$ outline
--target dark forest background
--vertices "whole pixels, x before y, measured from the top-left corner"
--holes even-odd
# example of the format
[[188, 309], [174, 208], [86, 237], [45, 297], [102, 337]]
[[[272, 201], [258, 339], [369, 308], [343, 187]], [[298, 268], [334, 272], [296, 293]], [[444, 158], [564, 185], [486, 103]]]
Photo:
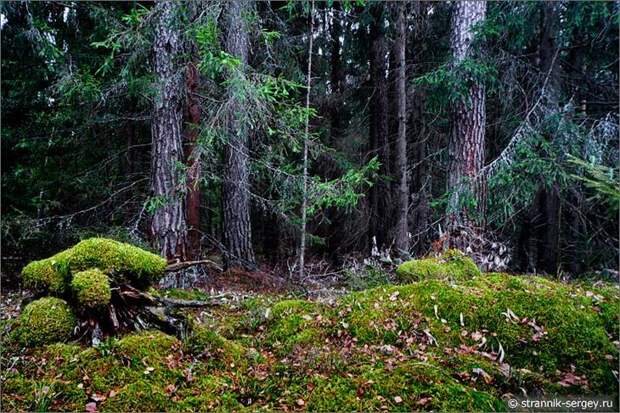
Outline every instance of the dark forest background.
[[10, 287], [24, 262], [51, 255], [85, 237], [102, 235], [153, 249], [175, 262], [221, 256], [225, 266], [251, 270], [281, 267], [294, 272], [299, 263], [300, 238], [306, 238], [306, 264], [320, 259], [340, 267], [350, 256], [375, 256], [389, 262], [451, 247], [462, 248], [486, 269], [575, 275], [618, 268], [618, 176], [618, 2], [383, 2], [373, 1], [259, 2], [234, 1], [174, 2], [2, 2], [2, 272]]

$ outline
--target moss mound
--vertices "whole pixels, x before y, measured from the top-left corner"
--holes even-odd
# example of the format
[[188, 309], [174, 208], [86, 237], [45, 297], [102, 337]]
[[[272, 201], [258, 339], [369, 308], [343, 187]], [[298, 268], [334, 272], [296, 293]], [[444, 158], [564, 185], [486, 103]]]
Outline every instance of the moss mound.
[[69, 340], [76, 323], [76, 319], [70, 307], [65, 300], [52, 297], [45, 297], [32, 302], [25, 307], [18, 320], [16, 330], [14, 331], [16, 339], [23, 345], [34, 347], [55, 342], [60, 342]]
[[105, 273], [115, 280], [136, 283], [142, 286], [147, 286], [158, 279], [163, 275], [166, 265], [166, 260], [159, 256], [131, 245], [104, 238], [90, 238], [80, 242], [73, 247], [46, 259], [29, 263], [22, 271], [22, 278], [25, 287], [36, 292], [47, 293], [58, 296], [67, 291], [71, 272], [75, 273], [96, 268]]
[[157, 255], [128, 244], [104, 238], [91, 238], [82, 241], [75, 245], [71, 250], [69, 262], [72, 271], [80, 271], [92, 268], [97, 268], [116, 277], [122, 276], [129, 280], [149, 284], [159, 279], [163, 274], [166, 267], [166, 260]]
[[85, 308], [94, 309], [107, 305], [111, 299], [111, 290], [109, 281], [107, 275], [97, 269], [93, 269], [75, 273], [71, 283], [71, 288], [74, 293], [79, 304]]
[[66, 290], [69, 272], [67, 259], [68, 255], [65, 251], [49, 258], [37, 261], [33, 261], [24, 267], [21, 274], [24, 287], [36, 293], [48, 293], [57, 296], [61, 296]]
[[[590, 388], [611, 389], [615, 381], [611, 367], [618, 361], [618, 351], [612, 340], [616, 333], [606, 330], [608, 323], [601, 314], [600, 301], [606, 301], [602, 296], [585, 290], [578, 286], [570, 286], [537, 277], [518, 277], [502, 274], [493, 274], [461, 282], [455, 285], [441, 280], [428, 280], [408, 285], [370, 290], [348, 296], [341, 305], [352, 334], [362, 343], [402, 343], [403, 336], [414, 334], [414, 341], [424, 340], [426, 345], [456, 349], [462, 346], [486, 353], [514, 367], [542, 373], [553, 380], [559, 371], [586, 375]], [[617, 292], [606, 304], [617, 307], [619, 297]], [[596, 294], [601, 300], [592, 299]]]
[[448, 278], [458, 280], [463, 280], [478, 276], [482, 274], [471, 258], [467, 256], [459, 250], [452, 249], [447, 251], [440, 256], [408, 261], [400, 265], [396, 270], [396, 275], [401, 282], [412, 282], [429, 279]]
[[324, 310], [322, 306], [313, 302], [302, 300], [285, 300], [277, 303], [270, 308], [268, 327], [266, 334], [266, 340], [269, 345], [277, 351], [277, 353], [283, 355], [291, 351], [297, 346], [309, 345], [321, 342], [325, 332], [321, 327], [323, 319], [322, 312]]
[[129, 335], [119, 340], [115, 347], [116, 352], [126, 358], [138, 364], [152, 364], [163, 363], [166, 357], [176, 350], [180, 348], [180, 341], [176, 338], [168, 335], [157, 330], [148, 330], [135, 334]]

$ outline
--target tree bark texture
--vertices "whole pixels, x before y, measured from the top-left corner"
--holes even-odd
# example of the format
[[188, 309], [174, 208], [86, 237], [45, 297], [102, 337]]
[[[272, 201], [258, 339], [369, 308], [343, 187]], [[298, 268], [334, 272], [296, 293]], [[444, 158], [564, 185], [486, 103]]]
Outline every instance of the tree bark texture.
[[199, 103], [196, 94], [198, 87], [199, 75], [195, 65], [191, 63], [187, 65], [186, 80], [186, 91], [187, 95], [186, 112], [186, 145], [185, 149], [187, 162], [187, 182], [186, 213], [188, 232], [187, 259], [198, 259], [200, 256], [201, 245], [200, 244], [200, 214], [201, 194], [199, 184], [201, 172], [201, 165], [199, 161], [192, 156], [198, 136], [198, 127], [200, 123], [201, 112]]
[[178, 259], [185, 260], [187, 244], [187, 227], [185, 217], [185, 201], [179, 190], [180, 183], [178, 165], [183, 162], [182, 134], [183, 104], [183, 73], [176, 70], [182, 47], [178, 15], [179, 3], [171, 1], [161, 1], [156, 4], [156, 30], [154, 46], [154, 71], [158, 81], [153, 111], [152, 130], [152, 172], [151, 186], [154, 197], [162, 202], [152, 218], [151, 228], [155, 244], [162, 255], [169, 259]]
[[[467, 222], [471, 216], [462, 208], [463, 197], [467, 192], [473, 198], [480, 209], [483, 205], [485, 200], [485, 191], [484, 184], [473, 179], [483, 166], [485, 150], [485, 124], [486, 120], [485, 103], [485, 90], [484, 85], [471, 79], [462, 79], [471, 84], [465, 96], [453, 104], [453, 126], [448, 147], [449, 162], [448, 179], [448, 189], [450, 193], [449, 206], [448, 229], [454, 228]], [[473, 27], [483, 21], [486, 13], [486, 1], [459, 1], [455, 3], [452, 17], [451, 38], [450, 38], [453, 61], [456, 66], [472, 55], [471, 45], [474, 38]]]
[[[255, 265], [250, 217], [249, 143], [249, 138], [247, 128], [244, 124], [244, 106], [243, 97], [236, 93], [232, 84], [228, 93], [230, 102], [227, 119], [228, 142], [225, 148], [223, 193], [224, 233], [225, 259], [227, 268], [238, 267], [253, 269]], [[237, 77], [232, 83], [245, 81], [243, 72], [248, 61], [248, 34], [244, 14], [248, 9], [248, 2], [244, 0], [231, 0], [227, 5], [227, 25], [228, 29], [225, 46], [226, 52], [239, 59], [241, 63], [240, 67], [230, 70], [231, 78]]]
[[376, 237], [377, 245], [381, 248], [389, 246], [388, 233], [391, 215], [391, 206], [390, 187], [386, 179], [391, 173], [390, 160], [389, 127], [388, 110], [389, 105], [388, 92], [388, 83], [386, 79], [387, 61], [387, 44], [385, 34], [385, 28], [383, 12], [384, 4], [378, 3], [372, 8], [373, 20], [371, 31], [370, 64], [372, 91], [370, 121], [370, 148], [372, 156], [377, 156], [381, 165], [379, 169], [380, 177], [371, 189], [370, 199], [371, 205], [370, 230], [370, 238]]
[[397, 20], [396, 24], [397, 34], [395, 47], [397, 68], [397, 85], [396, 90], [398, 129], [396, 145], [396, 169], [398, 181], [396, 213], [395, 240], [395, 247], [397, 251], [407, 252], [409, 247], [408, 230], [408, 222], [409, 190], [407, 176], [407, 138], [406, 127], [407, 123], [406, 66], [406, 3], [400, 2], [397, 6]]

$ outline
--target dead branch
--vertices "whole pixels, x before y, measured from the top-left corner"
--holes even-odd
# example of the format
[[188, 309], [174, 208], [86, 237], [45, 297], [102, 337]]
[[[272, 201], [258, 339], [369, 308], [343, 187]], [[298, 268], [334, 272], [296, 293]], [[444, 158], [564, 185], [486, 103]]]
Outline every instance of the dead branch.
[[212, 267], [221, 272], [223, 271], [223, 268], [216, 263], [210, 260], [206, 260], [189, 261], [183, 262], [179, 262], [168, 265], [165, 270], [167, 272], [171, 272], [178, 271], [185, 268], [197, 265], [206, 265]]

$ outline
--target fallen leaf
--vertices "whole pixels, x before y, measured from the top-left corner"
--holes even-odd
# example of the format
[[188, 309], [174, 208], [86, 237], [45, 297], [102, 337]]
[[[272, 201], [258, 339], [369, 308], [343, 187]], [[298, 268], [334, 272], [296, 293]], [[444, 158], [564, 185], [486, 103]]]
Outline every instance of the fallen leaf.
[[567, 372], [562, 376], [562, 380], [559, 381], [558, 384], [563, 387], [580, 386], [587, 386], [588, 382], [585, 376], [580, 376], [575, 374], [571, 372]]
[[394, 398], [394, 402], [398, 404], [402, 403], [403, 399], [399, 396], [395, 396]]
[[85, 411], [90, 413], [98, 411], [97, 410], [97, 404], [94, 402], [90, 402], [85, 405]]
[[297, 405], [301, 407], [305, 405], [305, 401], [302, 399], [297, 399], [296, 402]]
[[432, 397], [426, 397], [422, 398], [416, 402], [417, 405], [424, 406], [428, 404], [432, 399]]
[[165, 389], [166, 394], [170, 396], [171, 395], [176, 391], [176, 386], [174, 384], [170, 384], [166, 386]]

